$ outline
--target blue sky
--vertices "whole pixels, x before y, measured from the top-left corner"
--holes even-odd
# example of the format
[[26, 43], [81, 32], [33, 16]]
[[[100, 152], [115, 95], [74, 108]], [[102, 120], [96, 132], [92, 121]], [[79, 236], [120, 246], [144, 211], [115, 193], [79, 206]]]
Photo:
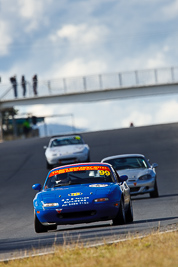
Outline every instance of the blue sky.
[[[40, 81], [65, 77], [86, 75], [103, 73], [120, 72], [131, 70], [165, 67], [178, 66], [178, 0], [104, 0], [65, 0], [61, 1], [53, 0], [0, 0], [0, 74], [2, 81], [0, 85], [9, 83], [9, 77], [16, 74], [19, 82], [23, 73], [29, 82], [36, 72]], [[127, 100], [71, 105], [51, 106], [45, 107], [41, 106], [25, 107], [19, 112], [32, 112], [39, 117], [43, 114], [50, 115], [62, 113], [74, 113], [76, 126], [93, 130], [127, 127], [132, 120], [136, 126], [176, 121], [178, 96], [174, 96]], [[65, 122], [70, 123], [69, 119], [65, 118]]]

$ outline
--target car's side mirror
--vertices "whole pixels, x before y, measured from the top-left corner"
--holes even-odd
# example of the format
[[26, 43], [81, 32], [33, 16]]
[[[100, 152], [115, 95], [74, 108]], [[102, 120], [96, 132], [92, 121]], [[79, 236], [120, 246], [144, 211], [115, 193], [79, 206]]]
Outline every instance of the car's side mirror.
[[158, 164], [157, 163], [153, 163], [152, 166], [152, 168], [154, 168], [158, 167]]
[[32, 187], [32, 189], [36, 190], [41, 191], [42, 187], [41, 184], [34, 184]]
[[123, 175], [119, 177], [120, 182], [123, 182], [128, 180], [128, 176], [127, 175]]
[[47, 146], [42, 147], [46, 150], [47, 148]]

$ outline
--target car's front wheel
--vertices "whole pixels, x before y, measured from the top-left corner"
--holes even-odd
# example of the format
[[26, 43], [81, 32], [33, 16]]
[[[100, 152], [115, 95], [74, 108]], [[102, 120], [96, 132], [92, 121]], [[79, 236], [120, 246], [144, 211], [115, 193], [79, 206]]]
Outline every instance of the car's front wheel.
[[53, 225], [45, 226], [42, 224], [41, 223], [37, 217], [35, 211], [34, 212], [34, 224], [35, 232], [38, 233], [43, 233], [51, 230], [55, 230], [57, 229], [57, 225]]
[[53, 230], [57, 230], [57, 225], [51, 225], [47, 227], [48, 229], [48, 231]]
[[150, 192], [150, 196], [151, 198], [155, 198], [159, 197], [158, 189], [157, 182], [155, 179], [154, 191]]
[[41, 223], [37, 217], [35, 211], [34, 214], [34, 225], [35, 231], [36, 233], [40, 233], [47, 232], [48, 231], [48, 227], [45, 226], [41, 224]]
[[125, 213], [124, 202], [122, 198], [121, 199], [119, 209], [117, 216], [113, 219], [113, 225], [121, 225], [126, 223], [126, 217]]
[[130, 198], [129, 207], [126, 213], [126, 222], [133, 222], [133, 211], [132, 202]]

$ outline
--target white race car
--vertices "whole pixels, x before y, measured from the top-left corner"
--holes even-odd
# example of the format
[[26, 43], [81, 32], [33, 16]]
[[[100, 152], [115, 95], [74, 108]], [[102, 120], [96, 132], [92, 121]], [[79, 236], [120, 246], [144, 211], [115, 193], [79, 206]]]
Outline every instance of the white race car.
[[77, 134], [72, 134], [74, 135], [56, 136], [51, 138], [48, 145], [44, 147], [45, 151], [45, 155], [47, 164], [47, 169], [50, 169], [56, 166], [59, 166], [67, 164], [82, 162], [89, 162], [90, 160], [90, 151], [89, 147], [84, 141], [81, 135]]
[[156, 173], [155, 169], [158, 165], [156, 162], [151, 165], [144, 155], [138, 154], [124, 154], [122, 155], [111, 156], [106, 158], [105, 158], [100, 162], [108, 163], [112, 165], [119, 175], [127, 175], [128, 177], [127, 183], [130, 188], [130, 193], [131, 195], [135, 195], [149, 193], [151, 198], [157, 197], [159, 196], [157, 184]]

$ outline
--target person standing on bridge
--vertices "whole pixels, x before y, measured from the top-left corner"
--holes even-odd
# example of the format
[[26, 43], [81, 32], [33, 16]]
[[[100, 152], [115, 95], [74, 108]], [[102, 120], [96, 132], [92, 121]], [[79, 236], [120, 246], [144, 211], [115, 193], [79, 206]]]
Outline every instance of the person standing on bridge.
[[17, 98], [17, 83], [16, 76], [14, 76], [10, 78], [10, 80], [12, 84], [14, 91], [14, 97]]
[[23, 97], [25, 97], [26, 93], [26, 84], [25, 77], [23, 74], [21, 81], [21, 83], [23, 91]]
[[34, 74], [32, 81], [33, 79], [33, 89], [34, 95], [37, 95], [37, 85], [38, 81], [36, 73], [35, 76]]

